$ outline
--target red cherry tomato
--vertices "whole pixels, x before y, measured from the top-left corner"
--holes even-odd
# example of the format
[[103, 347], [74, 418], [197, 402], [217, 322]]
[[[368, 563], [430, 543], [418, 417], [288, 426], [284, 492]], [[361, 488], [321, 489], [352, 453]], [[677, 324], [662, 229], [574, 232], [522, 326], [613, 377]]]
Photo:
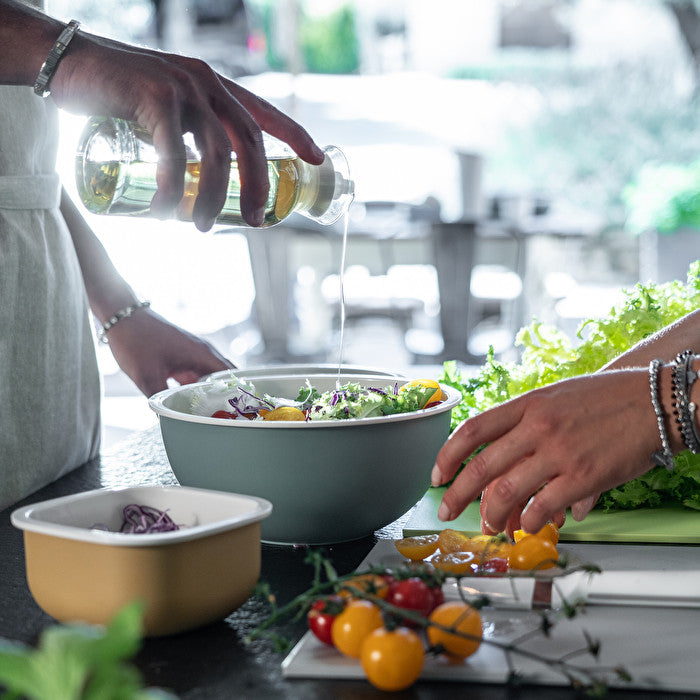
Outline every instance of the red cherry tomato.
[[316, 600], [312, 605], [307, 614], [308, 625], [313, 634], [323, 643], [332, 646], [333, 644], [331, 632], [333, 623], [344, 607], [343, 600], [338, 596], [334, 595]]
[[505, 558], [499, 557], [495, 557], [485, 561], [479, 565], [479, 573], [490, 575], [502, 575], [506, 573], [508, 569], [508, 560]]
[[[387, 602], [399, 608], [416, 612], [424, 617], [428, 616], [435, 606], [435, 596], [431, 588], [421, 579], [417, 577], [412, 577], [407, 579], [394, 581], [389, 587], [386, 599]], [[406, 618], [402, 623], [409, 626], [416, 624]]]
[[444, 594], [441, 586], [435, 586], [430, 588], [433, 598], [433, 604], [432, 609], [434, 609], [440, 605], [445, 602]]
[[232, 419], [236, 420], [237, 416], [235, 413], [223, 410], [218, 410], [213, 413], [211, 417], [215, 418]]

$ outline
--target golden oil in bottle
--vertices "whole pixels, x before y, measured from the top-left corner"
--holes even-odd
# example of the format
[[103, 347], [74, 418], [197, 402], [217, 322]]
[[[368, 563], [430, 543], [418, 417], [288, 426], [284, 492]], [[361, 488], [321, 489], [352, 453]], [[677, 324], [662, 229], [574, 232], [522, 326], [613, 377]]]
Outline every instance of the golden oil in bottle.
[[[76, 156], [76, 183], [81, 200], [89, 211], [99, 214], [150, 216], [150, 203], [157, 188], [156, 175], [157, 155], [149, 133], [137, 125], [120, 119], [96, 117], [91, 119], [83, 132]], [[347, 210], [354, 194], [354, 184], [350, 179], [346, 161], [341, 151], [332, 145], [324, 149], [327, 157], [320, 166], [310, 165], [295, 155], [283, 144], [266, 142], [270, 188], [265, 210], [263, 227], [273, 226], [295, 211], [323, 224], [333, 223]], [[201, 163], [193, 149], [189, 147], [184, 186], [184, 195], [175, 212], [176, 219], [191, 221], [194, 202], [198, 193]], [[226, 201], [217, 221], [218, 225], [247, 226], [240, 209], [240, 183], [237, 161], [233, 158]], [[279, 156], [276, 151], [288, 151]]]

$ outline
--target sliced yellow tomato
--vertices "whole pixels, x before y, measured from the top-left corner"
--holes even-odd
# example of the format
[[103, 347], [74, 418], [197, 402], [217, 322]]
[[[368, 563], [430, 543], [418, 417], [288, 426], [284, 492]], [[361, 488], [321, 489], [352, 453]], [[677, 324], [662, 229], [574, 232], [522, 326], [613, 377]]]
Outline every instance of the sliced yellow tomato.
[[401, 555], [413, 561], [420, 561], [433, 554], [438, 547], [438, 534], [430, 534], [421, 536], [407, 537], [395, 541], [395, 546]]
[[470, 538], [465, 551], [469, 551], [475, 554], [480, 561], [486, 561], [493, 558], [507, 558], [512, 546], [503, 536], [477, 535]]
[[305, 421], [306, 419], [304, 412], [294, 407], [281, 406], [263, 414], [264, 409], [258, 412], [262, 415], [263, 420], [274, 421]]
[[442, 391], [438, 382], [434, 380], [426, 379], [415, 379], [417, 380], [412, 380], [402, 385], [399, 389], [399, 391], [405, 390], [411, 387], [418, 386], [428, 388], [433, 388], [436, 390], [429, 397], [425, 403], [425, 405], [433, 403], [439, 403], [442, 399]]
[[468, 544], [470, 540], [469, 536], [465, 533], [460, 531], [448, 528], [444, 528], [439, 534], [438, 539], [438, 547], [443, 554], [462, 551], [468, 551]]
[[436, 568], [450, 574], [458, 575], [472, 572], [478, 565], [475, 554], [472, 552], [463, 551], [465, 552], [437, 553], [429, 562]]

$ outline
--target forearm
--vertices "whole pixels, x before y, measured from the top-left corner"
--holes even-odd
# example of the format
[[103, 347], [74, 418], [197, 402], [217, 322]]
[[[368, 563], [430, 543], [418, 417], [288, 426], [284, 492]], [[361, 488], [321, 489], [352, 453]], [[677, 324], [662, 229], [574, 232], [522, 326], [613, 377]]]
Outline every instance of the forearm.
[[97, 318], [103, 323], [117, 311], [133, 304], [137, 299], [135, 293], [117, 271], [103, 246], [84, 219], [64, 189], [61, 198], [61, 212], [69, 229], [80, 265], [91, 309]]
[[[86, 113], [101, 113], [128, 118], [134, 118], [133, 110], [115, 108], [112, 102], [119, 104], [120, 95], [126, 94], [127, 86], [119, 82], [107, 92], [103, 87], [91, 92], [90, 87], [91, 77], [96, 79], [105, 64], [116, 64], [115, 54], [119, 53], [119, 47], [128, 51], [129, 47], [99, 36], [90, 34], [81, 29], [74, 37], [54, 72], [52, 83], [52, 100], [56, 94], [61, 96], [60, 104], [68, 110]], [[66, 23], [49, 16], [37, 9], [13, 0], [0, 0], [0, 84], [33, 86], [44, 62]], [[72, 75], [77, 72], [81, 77], [76, 81], [78, 88], [70, 86]]]
[[0, 84], [23, 85], [33, 85], [41, 67], [49, 52], [53, 43], [61, 32], [62, 23], [45, 15], [37, 10], [12, 0], [0, 0]]
[[700, 309], [688, 314], [674, 323], [640, 342], [608, 364], [602, 369], [619, 369], [629, 367], [647, 366], [652, 359], [659, 358], [667, 363], [672, 361], [680, 351], [690, 349], [700, 355]]

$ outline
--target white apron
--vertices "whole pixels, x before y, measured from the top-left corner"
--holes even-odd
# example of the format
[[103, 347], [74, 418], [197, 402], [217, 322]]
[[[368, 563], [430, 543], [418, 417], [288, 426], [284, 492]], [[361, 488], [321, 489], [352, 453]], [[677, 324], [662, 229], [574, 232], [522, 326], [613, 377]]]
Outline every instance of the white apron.
[[85, 289], [72, 240], [59, 211], [60, 185], [55, 169], [59, 117], [53, 102], [35, 96], [31, 87], [0, 86], [0, 508], [6, 507], [96, 456], [99, 451], [100, 423], [100, 385]]

